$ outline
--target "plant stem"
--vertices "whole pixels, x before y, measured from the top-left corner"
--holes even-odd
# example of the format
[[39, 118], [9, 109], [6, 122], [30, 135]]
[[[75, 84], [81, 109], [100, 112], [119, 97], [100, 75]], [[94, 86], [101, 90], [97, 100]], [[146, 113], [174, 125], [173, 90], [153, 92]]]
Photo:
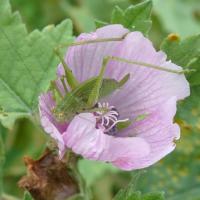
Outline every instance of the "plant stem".
[[78, 166], [78, 160], [77, 156], [70, 151], [68, 155], [68, 162], [70, 163], [71, 169], [74, 173], [75, 177], [76, 176], [79, 186], [80, 191], [80, 195], [82, 196], [84, 200], [89, 200], [93, 199], [91, 197], [91, 193], [90, 193], [85, 181], [79, 171]]

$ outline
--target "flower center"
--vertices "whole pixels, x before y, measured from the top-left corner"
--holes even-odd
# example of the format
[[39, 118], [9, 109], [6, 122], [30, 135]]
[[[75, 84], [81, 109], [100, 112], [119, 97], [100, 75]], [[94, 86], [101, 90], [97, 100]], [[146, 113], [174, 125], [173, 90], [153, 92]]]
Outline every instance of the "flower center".
[[115, 135], [117, 131], [116, 124], [120, 122], [125, 122], [129, 120], [130, 119], [127, 119], [119, 120], [119, 113], [115, 107], [114, 106], [110, 106], [108, 102], [100, 103], [100, 102], [95, 106], [97, 107], [97, 111], [94, 112], [94, 114], [96, 118], [96, 128], [101, 129], [103, 130], [105, 134], [114, 135]]

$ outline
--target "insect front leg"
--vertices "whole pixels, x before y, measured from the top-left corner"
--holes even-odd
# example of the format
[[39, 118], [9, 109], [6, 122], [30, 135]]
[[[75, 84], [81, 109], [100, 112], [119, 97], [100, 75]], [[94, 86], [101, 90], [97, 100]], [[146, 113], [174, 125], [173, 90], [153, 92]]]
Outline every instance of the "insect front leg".
[[64, 59], [63, 58], [63, 57], [59, 49], [60, 48], [55, 48], [54, 50], [56, 54], [60, 60], [63, 66], [65, 72], [65, 76], [68, 83], [71, 89], [74, 89], [79, 85], [78, 80], [77, 80], [72, 72], [72, 71], [68, 66]]

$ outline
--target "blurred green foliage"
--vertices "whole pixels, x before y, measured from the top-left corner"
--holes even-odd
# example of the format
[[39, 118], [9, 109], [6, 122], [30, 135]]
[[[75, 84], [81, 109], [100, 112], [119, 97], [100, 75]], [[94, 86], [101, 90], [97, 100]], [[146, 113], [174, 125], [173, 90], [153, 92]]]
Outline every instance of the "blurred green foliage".
[[22, 193], [17, 186], [17, 182], [18, 182], [20, 177], [25, 174], [26, 170], [26, 168], [23, 161], [23, 157], [27, 155], [31, 155], [35, 158], [37, 158], [45, 148], [47, 139], [45, 134], [37, 127], [30, 121], [26, 119], [20, 119], [11, 130], [8, 130], [0, 126], [1, 134], [3, 136], [4, 144], [6, 150], [5, 157], [5, 161], [3, 169], [4, 181], [4, 190], [8, 193], [14, 195], [18, 195], [21, 193], [20, 197], [21, 195], [22, 197]]
[[[184, 37], [200, 33], [200, 4], [199, 0], [153, 0], [152, 27], [149, 34], [151, 39], [156, 47], [158, 48], [165, 37], [170, 33], [177, 33], [182, 37], [177, 41], [165, 41], [162, 46], [172, 61], [178, 64], [198, 69], [198, 73], [187, 76], [192, 84], [191, 96], [185, 101], [180, 103], [177, 117], [177, 121], [182, 127], [182, 135], [181, 139], [178, 143], [175, 152], [154, 166], [148, 169], [146, 173], [139, 180], [136, 188], [143, 192], [156, 191], [165, 191], [167, 199], [172, 200], [200, 200], [200, 105], [199, 101], [200, 95], [200, 84], [199, 80], [200, 58], [199, 36], [194, 36], [195, 42], [190, 38], [184, 40]], [[130, 6], [143, 1], [135, 0], [36, 0], [11, 0], [11, 4], [14, 10], [19, 10], [25, 23], [27, 24], [29, 32], [35, 29], [41, 30], [48, 24], [58, 24], [66, 18], [72, 19], [74, 27], [74, 33], [77, 35], [82, 32], [88, 32], [95, 29], [95, 18], [101, 21], [110, 22], [112, 10], [116, 6], [123, 10]], [[4, 182], [4, 191], [14, 196], [23, 197], [23, 191], [17, 188], [17, 183], [20, 177], [25, 174], [25, 167], [23, 161], [23, 156], [28, 155], [37, 158], [44, 149], [47, 139], [45, 134], [29, 120], [25, 119], [20, 119], [15, 124], [12, 129], [7, 129], [0, 125], [0, 171], [3, 170]], [[130, 173], [120, 171], [108, 165], [89, 161], [83, 161], [80, 165], [80, 169], [88, 184], [92, 187], [92, 191], [96, 200], [110, 200], [118, 190], [126, 185], [131, 179]], [[137, 199], [141, 199], [141, 194], [136, 192], [134, 195], [139, 196]], [[187, 50], [183, 51], [183, 45], [187, 46]], [[180, 61], [177, 57], [182, 58], [187, 60]], [[23, 199], [29, 199], [28, 193]], [[115, 17], [112, 22], [117, 22]], [[0, 194], [2, 188], [0, 183]], [[193, 49], [196, 44], [195, 50], [190, 50]]]
[[[109, 22], [111, 15], [113, 9], [116, 5], [123, 9], [127, 8], [128, 6], [137, 4], [143, 0], [47, 0], [43, 1], [37, 0], [11, 0], [11, 4], [15, 10], [19, 10], [22, 15], [25, 22], [30, 30], [37, 29], [37, 28], [41, 29], [48, 24], [56, 24], [60, 22], [67, 17], [71, 18], [73, 21], [75, 32], [77, 34], [94, 30], [95, 26], [94, 19]], [[151, 29], [150, 36], [154, 43], [158, 46], [165, 36], [172, 32], [177, 33], [184, 37], [199, 33], [200, 25], [200, 5], [199, 0], [153, 0], [153, 28]]]

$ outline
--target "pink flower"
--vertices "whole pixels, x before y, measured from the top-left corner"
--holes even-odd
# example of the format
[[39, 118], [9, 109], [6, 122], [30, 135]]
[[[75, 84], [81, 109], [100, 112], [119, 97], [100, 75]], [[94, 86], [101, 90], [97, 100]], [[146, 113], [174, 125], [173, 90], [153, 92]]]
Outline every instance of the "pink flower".
[[[91, 113], [87, 112], [78, 114], [70, 121], [63, 124], [58, 123], [52, 114], [52, 109], [55, 105], [51, 92], [40, 95], [39, 106], [41, 119], [41, 123], [47, 133], [57, 140], [61, 157], [62, 157], [66, 149], [68, 148], [88, 159], [109, 162], [121, 169], [128, 170], [143, 168], [150, 166], [175, 149], [175, 145], [174, 141], [180, 137], [180, 131], [179, 127], [173, 120], [176, 110], [176, 102], [187, 97], [190, 93], [189, 85], [184, 75], [177, 74], [148, 68], [110, 60], [104, 77], [119, 80], [130, 72], [130, 80], [120, 89], [103, 99], [98, 103], [98, 107], [105, 107], [109, 110], [104, 116], [101, 112]], [[155, 50], [151, 42], [139, 32], [131, 32], [119, 25], [111, 25], [98, 29], [95, 33], [87, 34], [81, 34], [76, 41], [100, 38], [120, 37], [128, 33], [123, 41], [107, 42], [70, 47], [66, 56], [66, 62], [71, 69], [76, 78], [81, 82], [98, 75], [101, 67], [103, 58], [109, 55], [136, 61], [140, 61], [173, 69], [180, 69], [182, 68], [168, 61], [164, 52]], [[132, 124], [128, 127], [120, 131], [116, 131], [116, 124], [121, 120], [127, 119], [131, 120]], [[65, 73], [61, 65], [58, 68], [58, 78]], [[145, 118], [139, 121], [135, 120], [138, 116], [147, 114]], [[60, 90], [65, 94], [59, 79], [57, 80]]]

